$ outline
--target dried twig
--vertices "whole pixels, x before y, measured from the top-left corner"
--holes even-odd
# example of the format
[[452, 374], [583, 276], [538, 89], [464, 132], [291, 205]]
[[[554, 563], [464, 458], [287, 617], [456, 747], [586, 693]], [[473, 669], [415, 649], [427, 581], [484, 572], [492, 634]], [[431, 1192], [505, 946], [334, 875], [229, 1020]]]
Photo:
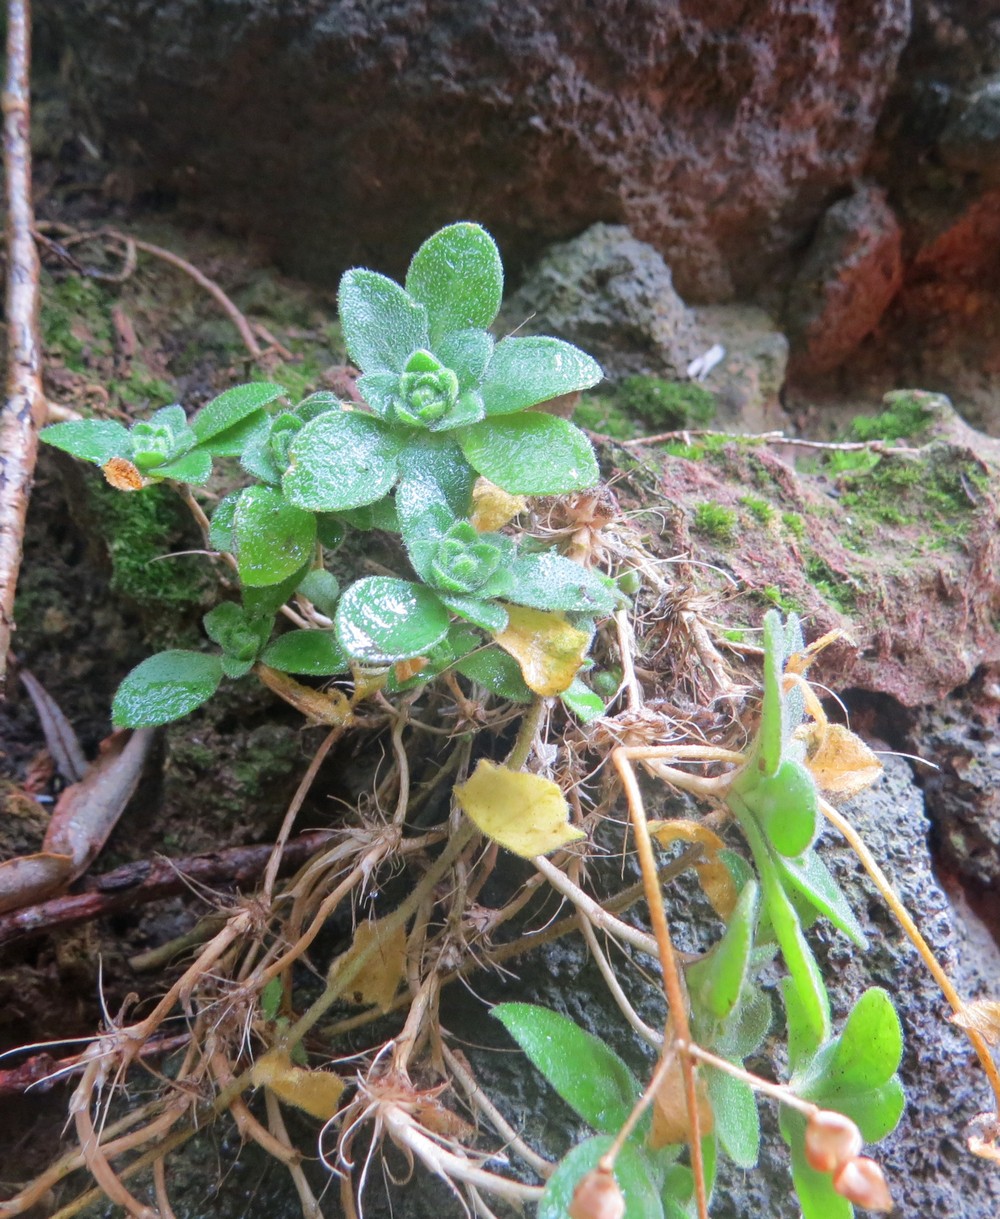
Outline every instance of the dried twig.
[[[0, 916], [0, 945], [19, 941], [44, 932], [74, 925], [182, 892], [193, 885], [218, 886], [238, 886], [256, 880], [265, 869], [274, 849], [271, 844], [235, 847], [202, 855], [173, 860], [161, 858], [131, 863], [100, 876], [88, 878], [84, 883], [85, 892], [63, 896]], [[329, 830], [318, 830], [303, 834], [287, 843], [284, 848], [281, 871], [288, 872], [301, 865], [330, 838]]]
[[45, 421], [47, 407], [41, 384], [41, 350], [38, 328], [39, 302], [39, 263], [33, 236], [30, 135], [30, 0], [9, 0], [7, 20], [7, 75], [2, 102], [4, 120], [3, 149], [6, 189], [8, 371], [5, 403], [0, 421], [0, 696], [4, 688], [7, 654], [14, 625], [14, 599], [22, 554], [25, 519], [36, 459], [38, 430]]

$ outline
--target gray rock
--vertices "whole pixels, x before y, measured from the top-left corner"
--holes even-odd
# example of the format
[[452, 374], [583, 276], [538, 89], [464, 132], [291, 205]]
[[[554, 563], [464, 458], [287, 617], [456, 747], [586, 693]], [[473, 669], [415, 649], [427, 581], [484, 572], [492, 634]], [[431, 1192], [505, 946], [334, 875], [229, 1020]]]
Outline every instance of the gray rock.
[[790, 7], [772, 0], [685, 5], [676, 0], [521, 0], [517, 1], [399, 0], [391, 5], [324, 0], [42, 0], [35, 6], [41, 36], [52, 49], [70, 48], [91, 121], [96, 120], [143, 185], [175, 191], [206, 216], [264, 239], [289, 267], [328, 281], [357, 261], [397, 273], [421, 239], [443, 222], [472, 217], [489, 225], [514, 263], [601, 220], [623, 222], [664, 254], [686, 299], [719, 300], [769, 281], [812, 228], [826, 203], [863, 168], [909, 27], [909, 0], [816, 0]]
[[780, 394], [784, 385], [789, 356], [789, 341], [765, 311], [750, 305], [733, 304], [700, 307], [694, 311], [705, 348], [717, 343], [725, 349], [725, 355], [701, 383], [716, 395], [717, 413], [713, 426], [726, 430], [760, 432], [787, 427], [788, 419], [781, 405]]
[[688, 363], [702, 348], [693, 316], [674, 289], [670, 270], [655, 248], [635, 238], [625, 227], [597, 223], [573, 240], [551, 247], [528, 275], [521, 288], [505, 302], [498, 326], [500, 333], [515, 330], [520, 334], [552, 334], [576, 343], [599, 360], [609, 380], [639, 373], [683, 378]]
[[968, 97], [960, 112], [942, 133], [939, 144], [942, 156], [950, 167], [980, 175], [992, 186], [1000, 185], [1000, 74], [983, 81]]

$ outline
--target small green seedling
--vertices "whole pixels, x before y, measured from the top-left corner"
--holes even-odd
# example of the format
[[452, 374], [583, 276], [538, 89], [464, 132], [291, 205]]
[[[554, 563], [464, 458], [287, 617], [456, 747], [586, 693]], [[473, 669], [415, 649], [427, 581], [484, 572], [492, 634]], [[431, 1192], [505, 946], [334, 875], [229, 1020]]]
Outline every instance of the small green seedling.
[[[239, 577], [242, 601], [223, 603], [203, 622], [216, 654], [176, 649], [154, 655], [125, 677], [113, 706], [116, 725], [151, 726], [182, 717], [212, 696], [223, 678], [238, 679], [253, 670], [319, 677], [355, 674], [382, 669], [387, 689], [423, 683], [450, 667], [517, 702], [564, 691], [567, 704], [584, 720], [603, 711], [603, 702], [576, 677], [586, 646], [573, 664], [541, 677], [523, 662], [522, 638], [530, 629], [511, 621], [511, 606], [542, 612], [529, 623], [534, 636], [578, 631], [585, 644], [597, 621], [625, 602], [615, 583], [552, 551], [473, 523], [473, 488], [478, 476], [512, 496], [561, 494], [594, 485], [599, 473], [589, 440], [572, 422], [528, 409], [559, 395], [590, 388], [602, 378], [600, 367], [580, 349], [552, 337], [508, 337], [496, 342], [488, 329], [496, 317], [504, 287], [501, 262], [493, 239], [475, 223], [445, 227], [420, 247], [402, 286], [372, 270], [351, 269], [340, 282], [339, 311], [348, 354], [362, 371], [358, 384], [366, 405], [348, 404], [323, 391], [293, 405], [280, 385], [264, 382], [233, 387], [189, 419], [180, 405], [166, 407], [128, 429], [116, 422], [89, 420], [58, 424], [42, 432], [44, 441], [101, 467], [113, 485], [129, 492], [163, 480], [200, 486], [210, 478], [215, 457], [237, 457], [254, 483], [224, 496], [213, 513], [207, 538], [214, 550], [231, 557]], [[323, 563], [350, 529], [374, 529], [400, 534], [411, 570], [397, 575], [365, 575], [342, 589]], [[278, 615], [294, 597], [296, 630], [273, 636]], [[330, 713], [343, 716], [351, 705], [341, 697]]]

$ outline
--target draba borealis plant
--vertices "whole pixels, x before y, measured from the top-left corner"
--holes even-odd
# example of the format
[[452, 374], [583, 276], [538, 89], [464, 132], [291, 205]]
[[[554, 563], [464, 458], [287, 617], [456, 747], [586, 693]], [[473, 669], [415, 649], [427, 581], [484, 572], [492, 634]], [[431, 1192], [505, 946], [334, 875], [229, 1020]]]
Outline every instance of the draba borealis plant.
[[[386, 691], [425, 682], [451, 667], [512, 698], [564, 694], [587, 714], [601, 703], [576, 675], [585, 660], [596, 617], [612, 612], [623, 597], [610, 580], [528, 539], [518, 543], [500, 531], [530, 497], [562, 494], [594, 485], [599, 474], [589, 439], [566, 419], [528, 409], [555, 397], [596, 385], [601, 368], [578, 348], [552, 337], [506, 337], [497, 343], [488, 331], [502, 300], [503, 272], [496, 245], [481, 227], [463, 222], [441, 230], [417, 250], [403, 286], [364, 268], [346, 272], [339, 289], [339, 310], [347, 352], [363, 373], [357, 384], [366, 406], [343, 403], [330, 393], [315, 393], [293, 406], [280, 385], [258, 382], [233, 388], [206, 405], [190, 422], [179, 404], [166, 407], [128, 429], [118, 422], [89, 420], [60, 423], [43, 431], [43, 440], [102, 467], [109, 482], [127, 492], [164, 479], [197, 486], [208, 482], [215, 457], [236, 457], [255, 482], [222, 498], [211, 517], [209, 544], [235, 558], [242, 602], [226, 601], [205, 616], [204, 626], [218, 653], [172, 650], [154, 655], [126, 677], [114, 702], [114, 720], [121, 727], [151, 726], [181, 717], [211, 697], [223, 677], [238, 678], [252, 670], [321, 677], [384, 668]], [[400, 534], [412, 572], [364, 576], [342, 589], [323, 561], [350, 529], [376, 529]], [[290, 598], [298, 598], [302, 626], [271, 641], [278, 613]]]
[[[1000, 1081], [979, 1025], [986, 1009], [963, 1005], [857, 832], [831, 801], [858, 793], [879, 775], [880, 762], [847, 728], [830, 724], [805, 672], [831, 635], [806, 646], [798, 620], [770, 611], [735, 680], [720, 625], [679, 606], [677, 592], [599, 480], [590, 439], [568, 420], [535, 407], [598, 384], [602, 371], [586, 353], [554, 337], [492, 337], [504, 281], [497, 247], [481, 226], [459, 222], [431, 236], [414, 255], [403, 286], [369, 269], [348, 270], [339, 287], [339, 314], [348, 354], [361, 373], [352, 402], [322, 391], [296, 402], [267, 380], [230, 388], [193, 415], [173, 404], [128, 428], [113, 420], [75, 420], [46, 428], [41, 439], [97, 466], [126, 495], [165, 481], [177, 487], [203, 529], [207, 553], [239, 581], [203, 619], [209, 648], [158, 652], [127, 674], [113, 701], [114, 723], [135, 729], [173, 722], [208, 700], [222, 683], [252, 674], [328, 733], [287, 813], [258, 896], [229, 910], [143, 1019], [112, 1021], [84, 1052], [71, 1105], [79, 1146], [0, 1207], [0, 1219], [22, 1215], [79, 1165], [136, 1219], [170, 1213], [165, 1157], [222, 1113], [289, 1170], [308, 1219], [324, 1214], [280, 1110], [289, 1104], [322, 1123], [314, 1167], [350, 1219], [359, 1216], [373, 1156], [395, 1156], [389, 1179], [418, 1163], [449, 1184], [466, 1216], [531, 1202], [543, 1219], [707, 1219], [720, 1156], [745, 1172], [759, 1162], [759, 1098], [774, 1099], [804, 1219], [850, 1219], [854, 1206], [887, 1211], [893, 1203], [879, 1164], [861, 1152], [893, 1130], [903, 1111], [901, 1024], [885, 989], [867, 989], [838, 1029], [809, 930], [821, 918], [860, 951], [865, 934], [816, 845], [829, 826], [847, 841], [925, 960], [974, 1045], [996, 1095]], [[580, 932], [627, 1027], [649, 1053], [643, 1081], [607, 1042], [539, 1004], [509, 1001], [492, 1009], [501, 1026], [590, 1131], [555, 1164], [538, 1153], [485, 1093], [439, 1017], [444, 983], [536, 950], [542, 938]], [[391, 761], [368, 802], [349, 808], [307, 865], [281, 890], [278, 870], [294, 819], [328, 749], [362, 720], [366, 729], [391, 728]], [[677, 684], [702, 665], [736, 751], [652, 705], [643, 683], [657, 684], [641, 631], [671, 616], [677, 624]], [[163, 1069], [163, 1093], [137, 1116], [95, 1131], [104, 1085], [128, 1067], [180, 1006], [185, 1014], [181, 1063]], [[700, 953], [675, 954], [665, 898], [680, 873], [693, 871], [717, 934]], [[685, 795], [706, 815], [647, 821], [638, 774]], [[636, 852], [642, 883], [603, 893], [599, 859], [611, 852]], [[399, 1015], [382, 1047], [342, 1061], [344, 1032]], [[657, 1029], [644, 1023], [633, 987], [650, 999], [651, 959], [660, 964], [651, 1003], [664, 1014]], [[997, 1117], [987, 1115], [972, 1150], [996, 1159]], [[124, 1184], [151, 1165], [157, 1211]], [[335, 914], [349, 936], [326, 965], [318, 965]], [[504, 850], [530, 861], [529, 881], [504, 874]], [[652, 932], [621, 916], [644, 896]], [[378, 873], [407, 878], [375, 906]], [[219, 460], [222, 485], [245, 484], [220, 496], [206, 487]], [[541, 895], [554, 891], [573, 913], [556, 916]], [[686, 853], [666, 864], [655, 850], [681, 843]], [[461, 1096], [476, 1125], [456, 1111], [448, 1089]], [[262, 1092], [267, 1126], [246, 1099]], [[84, 1194], [58, 1212], [67, 1219], [87, 1203]], [[366, 1009], [331, 1023], [339, 1004]], [[625, 794], [628, 834], [614, 814]], [[769, 1079], [746, 1068], [769, 1060]]]

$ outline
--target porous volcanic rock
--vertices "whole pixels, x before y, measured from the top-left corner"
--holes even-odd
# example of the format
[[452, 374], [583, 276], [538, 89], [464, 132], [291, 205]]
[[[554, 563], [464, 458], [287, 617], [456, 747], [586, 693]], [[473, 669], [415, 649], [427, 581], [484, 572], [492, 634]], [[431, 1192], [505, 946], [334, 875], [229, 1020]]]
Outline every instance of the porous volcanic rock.
[[909, 0], [818, 0], [790, 7], [773, 0], [713, 0], [696, 6], [675, 0], [518, 0], [457, 4], [452, 0], [402, 0], [390, 6], [327, 0], [43, 0], [37, 5], [41, 44], [69, 47], [88, 109], [119, 154], [132, 160], [138, 184], [174, 190], [205, 214], [264, 239], [288, 267], [327, 280], [357, 260], [397, 273], [422, 237], [443, 222], [472, 217], [490, 226], [515, 262], [600, 220], [624, 223], [663, 253], [685, 300], [719, 300], [752, 290], [784, 266], [836, 194], [860, 173], [909, 28]]
[[874, 331], [902, 282], [902, 232], [883, 191], [868, 184], [859, 186], [851, 195], [833, 204], [824, 215], [816, 235], [792, 285], [787, 310], [788, 331], [792, 342], [792, 375], [802, 378], [827, 373], [843, 364], [867, 335]]

